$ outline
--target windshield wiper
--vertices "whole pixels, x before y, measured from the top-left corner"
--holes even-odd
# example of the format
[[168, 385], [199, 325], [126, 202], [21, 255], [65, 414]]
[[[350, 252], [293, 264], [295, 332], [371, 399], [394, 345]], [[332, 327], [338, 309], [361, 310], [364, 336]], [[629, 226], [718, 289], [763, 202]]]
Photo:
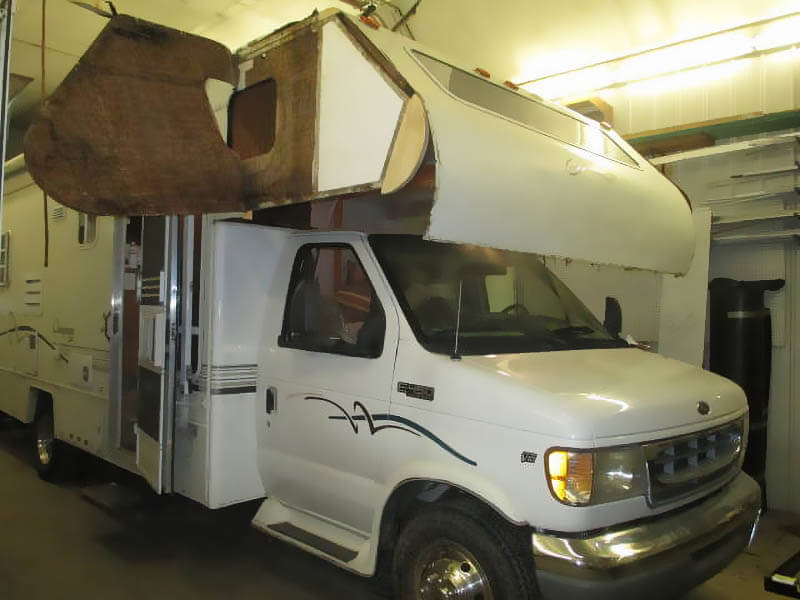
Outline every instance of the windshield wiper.
[[557, 334], [574, 334], [578, 335], [595, 333], [595, 330], [587, 326], [569, 326], [553, 330], [552, 329], [552, 333]]

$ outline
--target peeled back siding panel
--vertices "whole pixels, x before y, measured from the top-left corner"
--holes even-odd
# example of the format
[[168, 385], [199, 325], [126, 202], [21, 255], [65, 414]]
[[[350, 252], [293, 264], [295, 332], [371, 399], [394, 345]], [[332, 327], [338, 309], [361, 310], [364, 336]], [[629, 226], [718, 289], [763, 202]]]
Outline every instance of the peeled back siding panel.
[[205, 83], [208, 78], [233, 83], [233, 65], [229, 50], [216, 42], [120, 14], [112, 18], [64, 81], [48, 99], [42, 111], [25, 136], [26, 165], [37, 184], [60, 203], [89, 214], [189, 214], [241, 209], [242, 176], [239, 160], [222, 139], [206, 95]]

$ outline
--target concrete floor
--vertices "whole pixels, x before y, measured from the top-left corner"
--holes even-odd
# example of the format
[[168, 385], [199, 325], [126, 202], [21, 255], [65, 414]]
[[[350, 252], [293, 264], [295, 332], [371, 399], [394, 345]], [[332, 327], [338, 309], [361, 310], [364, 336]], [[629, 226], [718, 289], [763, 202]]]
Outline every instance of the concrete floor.
[[[0, 431], [0, 598], [4, 600], [41, 600], [113, 598], [117, 600], [158, 598], [187, 599], [224, 598], [228, 600], [252, 598], [299, 600], [323, 598], [378, 599], [368, 581], [342, 571], [299, 550], [255, 532], [248, 523], [258, 504], [251, 503], [215, 512], [179, 497], [160, 498], [146, 493], [146, 504], [113, 515], [92, 505], [81, 496], [82, 488], [106, 479], [108, 469], [90, 469], [92, 480], [85, 477], [76, 483], [55, 485], [41, 482], [34, 471], [30, 435], [25, 429], [7, 426]], [[796, 519], [770, 512], [765, 519], [756, 545], [722, 573], [690, 593], [684, 600], [703, 600], [780, 598], [762, 591], [762, 576], [800, 549], [800, 528]]]

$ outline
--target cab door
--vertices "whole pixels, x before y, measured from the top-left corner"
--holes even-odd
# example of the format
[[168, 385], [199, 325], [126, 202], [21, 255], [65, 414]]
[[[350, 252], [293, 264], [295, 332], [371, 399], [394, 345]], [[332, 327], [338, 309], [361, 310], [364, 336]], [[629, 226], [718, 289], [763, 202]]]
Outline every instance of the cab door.
[[138, 469], [157, 493], [171, 492], [172, 438], [172, 412], [175, 381], [177, 289], [177, 259], [178, 217], [143, 217], [142, 232], [142, 259], [140, 295], [138, 382], [138, 402], [136, 432], [136, 457]]
[[287, 258], [294, 261], [290, 281], [282, 286], [285, 302], [282, 330], [277, 340], [270, 340], [260, 368], [258, 389], [266, 416], [261, 458], [262, 477], [268, 494], [289, 505], [367, 533], [372, 526], [374, 495], [382, 458], [391, 436], [398, 433], [380, 421], [389, 413], [389, 400], [398, 336], [397, 315], [377, 269], [360, 238], [352, 243], [324, 242], [325, 236], [300, 237]]

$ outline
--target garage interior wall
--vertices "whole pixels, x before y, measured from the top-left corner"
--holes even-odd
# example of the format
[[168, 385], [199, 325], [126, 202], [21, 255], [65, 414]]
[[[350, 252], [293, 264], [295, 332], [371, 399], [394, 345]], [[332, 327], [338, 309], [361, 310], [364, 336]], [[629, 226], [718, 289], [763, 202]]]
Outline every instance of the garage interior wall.
[[[765, 294], [773, 319], [773, 359], [767, 461], [768, 503], [770, 507], [797, 512], [800, 505], [800, 348], [800, 293], [800, 263], [797, 240], [784, 232], [800, 228], [796, 217], [722, 226], [713, 224], [708, 262], [708, 281], [718, 276], [743, 280], [783, 278], [788, 282], [784, 290]], [[613, 105], [616, 128], [623, 136], [719, 119], [727, 120], [800, 109], [800, 49], [734, 61], [592, 94]], [[790, 137], [786, 143], [667, 164], [664, 172], [689, 195], [696, 212], [709, 209], [715, 220], [796, 210], [800, 197], [799, 144]], [[611, 267], [592, 267], [568, 262], [552, 267], [601, 319], [606, 294], [619, 297], [623, 310], [623, 333], [660, 348], [659, 324], [668, 309], [679, 319], [681, 308], [665, 293], [669, 284], [659, 276], [624, 271]], [[717, 146], [752, 139], [773, 138], [787, 131], [774, 131], [746, 137], [715, 140]], [[723, 241], [720, 237], [766, 233], [767, 238], [760, 240]], [[690, 289], [693, 301], [706, 292], [701, 282]]]
[[614, 127], [622, 136], [719, 119], [726, 119], [787, 111], [800, 108], [800, 50], [790, 49], [753, 58], [736, 60], [660, 78], [631, 84], [623, 88], [594, 93], [614, 107]]
[[[800, 318], [800, 276], [797, 240], [781, 232], [797, 228], [797, 218], [758, 221], [746, 226], [732, 226], [723, 231], [721, 227], [714, 227], [709, 265], [709, 280], [719, 277], [747, 280], [783, 278], [787, 285], [779, 292], [766, 292], [765, 300], [772, 313], [773, 357], [769, 417], [767, 466], [768, 503], [770, 507], [797, 512], [800, 501], [800, 389], [797, 374], [800, 367]], [[798, 196], [796, 189], [800, 182], [797, 171], [749, 177], [731, 177], [744, 173], [779, 171], [795, 167], [798, 156], [798, 143], [794, 142], [769, 147], [680, 162], [673, 167], [672, 178], [685, 189], [697, 206], [710, 207], [715, 217], [736, 217], [797, 210]], [[720, 239], [734, 235], [746, 236], [751, 234], [765, 234], [765, 239], [743, 239], [736, 241]]]

